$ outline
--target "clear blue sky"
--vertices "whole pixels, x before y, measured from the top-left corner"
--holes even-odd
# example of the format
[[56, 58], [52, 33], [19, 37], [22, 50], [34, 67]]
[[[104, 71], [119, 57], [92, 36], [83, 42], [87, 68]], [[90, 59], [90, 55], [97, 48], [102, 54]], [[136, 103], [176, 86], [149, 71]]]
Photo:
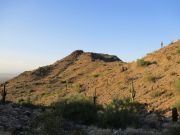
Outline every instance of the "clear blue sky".
[[160, 43], [162, 40], [166, 44], [172, 41], [180, 38], [180, 0], [0, 0], [0, 73], [6, 73], [21, 72], [25, 70], [30, 70], [45, 65], [50, 64], [63, 57], [75, 50], [80, 49], [87, 51], [112, 54], [116, 55], [124, 61], [131, 61], [144, 56], [148, 53], [160, 48]]

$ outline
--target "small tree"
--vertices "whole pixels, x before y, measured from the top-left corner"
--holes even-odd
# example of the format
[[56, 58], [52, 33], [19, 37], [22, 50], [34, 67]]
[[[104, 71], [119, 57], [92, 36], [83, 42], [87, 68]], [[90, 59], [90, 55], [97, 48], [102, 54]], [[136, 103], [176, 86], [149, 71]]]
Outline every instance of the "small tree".
[[146, 67], [150, 65], [152, 63], [148, 61], [146, 61], [143, 59], [138, 59], [137, 61], [137, 65], [140, 67]]

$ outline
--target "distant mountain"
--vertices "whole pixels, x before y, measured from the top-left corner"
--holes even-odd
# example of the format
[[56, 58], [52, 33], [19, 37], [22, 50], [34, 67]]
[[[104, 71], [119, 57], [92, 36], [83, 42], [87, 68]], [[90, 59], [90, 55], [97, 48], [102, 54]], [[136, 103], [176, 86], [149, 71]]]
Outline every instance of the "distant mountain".
[[4, 73], [0, 73], [0, 82], [3, 82], [11, 79], [16, 76], [18, 75], [16, 74], [12, 74]]
[[148, 104], [148, 110], [160, 110], [169, 115], [171, 111], [170, 109], [175, 103], [179, 99], [179, 95], [175, 92], [174, 82], [180, 78], [180, 41], [177, 41], [152, 53], [149, 53], [147, 56], [140, 60], [129, 63], [125, 63], [117, 57], [112, 55], [103, 54], [87, 52], [84, 52], [80, 50], [74, 52], [68, 56], [63, 59], [58, 61], [51, 65], [45, 66], [32, 71], [27, 71], [12, 79], [8, 85], [8, 90], [9, 92], [8, 99], [14, 101], [25, 100], [30, 98], [33, 103], [38, 104], [45, 104], [47, 105], [58, 100], [61, 97], [67, 96], [79, 93], [87, 96], [92, 97], [96, 89], [98, 103], [102, 104], [110, 102], [113, 98], [122, 98], [126, 97], [131, 96], [130, 89], [134, 88], [136, 92], [135, 100], [144, 103]]

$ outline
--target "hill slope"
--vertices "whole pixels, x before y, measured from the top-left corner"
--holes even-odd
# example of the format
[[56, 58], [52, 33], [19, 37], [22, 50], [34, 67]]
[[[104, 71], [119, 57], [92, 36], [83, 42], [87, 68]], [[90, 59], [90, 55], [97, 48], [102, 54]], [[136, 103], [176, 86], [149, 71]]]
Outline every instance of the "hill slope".
[[170, 109], [179, 97], [176, 93], [173, 85], [176, 80], [180, 79], [180, 54], [178, 50], [180, 47], [180, 40], [174, 43], [157, 51], [147, 55], [144, 59], [150, 63], [146, 66], [138, 66], [136, 62], [129, 63], [125, 63], [115, 56], [103, 54], [91, 53], [87, 53], [80, 50], [74, 52], [68, 56], [61, 60], [54, 63], [54, 64], [47, 66], [38, 68], [37, 70], [25, 72], [10, 81], [8, 88], [9, 94], [8, 99], [13, 101], [26, 100], [30, 98], [31, 101], [36, 104], [43, 104], [47, 105], [57, 100], [61, 97], [73, 94], [81, 93], [87, 96], [93, 96], [95, 89], [98, 97], [98, 103], [106, 103], [110, 102], [113, 98], [126, 97], [132, 94], [128, 91], [132, 86], [132, 81], [135, 91], [136, 89], [136, 95], [135, 100], [140, 102], [149, 104], [149, 109], [152, 109], [164, 111], [164, 113], [168, 115], [170, 113]]

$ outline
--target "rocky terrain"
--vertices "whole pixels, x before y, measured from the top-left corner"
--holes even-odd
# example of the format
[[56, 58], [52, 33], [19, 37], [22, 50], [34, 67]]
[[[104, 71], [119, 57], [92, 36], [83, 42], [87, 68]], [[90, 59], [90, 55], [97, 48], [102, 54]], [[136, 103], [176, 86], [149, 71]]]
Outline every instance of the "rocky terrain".
[[42, 109], [38, 108], [25, 107], [23, 106], [12, 103], [9, 103], [5, 105], [0, 105], [0, 134], [3, 135], [24, 135], [24, 131], [26, 131], [27, 130], [29, 126], [28, 126], [31, 120], [32, 119], [40, 115], [43, 111]]

